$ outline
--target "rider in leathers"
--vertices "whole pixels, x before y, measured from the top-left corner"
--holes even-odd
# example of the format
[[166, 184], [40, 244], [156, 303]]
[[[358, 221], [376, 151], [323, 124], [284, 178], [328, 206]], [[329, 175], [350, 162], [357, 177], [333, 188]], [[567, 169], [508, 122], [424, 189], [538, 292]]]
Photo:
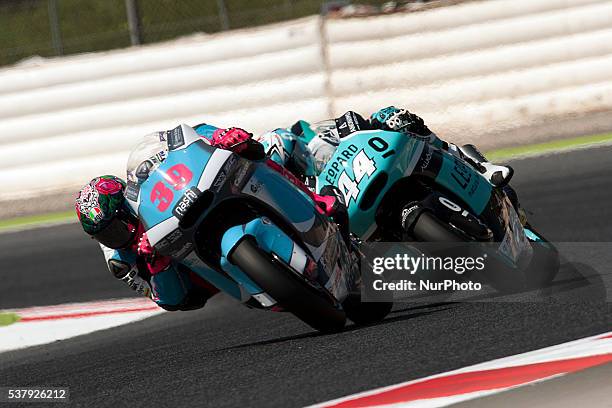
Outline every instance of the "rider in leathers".
[[[495, 186], [500, 187], [506, 186], [513, 174], [512, 167], [496, 165], [489, 162], [480, 154], [474, 154], [475, 148], [470, 145], [470, 149], [446, 142], [441, 139], [426, 126], [421, 118], [405, 109], [401, 109], [391, 106], [379, 110], [371, 115], [367, 120], [357, 113], [350, 111], [336, 119], [328, 121], [331, 126], [314, 137], [304, 146], [304, 138], [300, 137], [309, 125], [303, 121], [298, 122], [288, 129], [277, 129], [259, 136], [257, 140], [265, 146], [268, 155], [271, 159], [297, 173], [308, 180], [308, 176], [313, 176], [320, 172], [332, 156], [340, 142], [340, 138], [358, 130], [369, 130], [378, 129], [399, 132], [425, 141], [467, 161]], [[309, 155], [312, 155], [312, 163], [308, 163]]]
[[[141, 224], [132, 218], [132, 238], [120, 247], [112, 248], [101, 243], [109, 269], [115, 277], [124, 281], [133, 289], [153, 299], [159, 305], [168, 310], [187, 310], [202, 307], [208, 298], [218, 292], [216, 288], [187, 269], [165, 257], [157, 256], [149, 244]], [[213, 145], [253, 158], [263, 156], [264, 149], [270, 159], [269, 164], [304, 191], [309, 191], [286, 167], [306, 181], [324, 166], [338, 145], [340, 137], [345, 135], [340, 127], [318, 134], [305, 147], [299, 135], [306, 124], [302, 120], [289, 129], [276, 129], [257, 138], [260, 143], [254, 141], [251, 134], [237, 128], [221, 129], [205, 124], [194, 126], [195, 131]], [[367, 120], [354, 112], [348, 112], [342, 117], [348, 117], [359, 130], [378, 129], [397, 131], [423, 140], [467, 160], [495, 186], [505, 186], [513, 174], [512, 168], [492, 164], [453, 144], [443, 141], [427, 128], [422, 119], [406, 110], [391, 106], [377, 111]], [[329, 215], [334, 214], [338, 223], [346, 235], [348, 228], [348, 221], [341, 200], [331, 198], [340, 196], [336, 188], [324, 192], [330, 196], [320, 196], [307, 192]], [[79, 210], [79, 203], [86, 188], [92, 189], [91, 182], [77, 197], [77, 210], [85, 231], [95, 238], [95, 234], [82, 221], [87, 218], [86, 211]], [[305, 156], [312, 155], [314, 169], [307, 169], [308, 164], [295, 162], [302, 160], [302, 155], [295, 154], [299, 149]], [[279, 138], [289, 141], [294, 147], [287, 152], [282, 143], [277, 143]]]
[[[130, 208], [125, 197], [127, 183], [115, 176], [101, 176], [95, 178], [80, 190], [75, 203], [76, 212], [84, 231], [100, 243], [110, 272], [134, 290], [153, 300], [161, 307], [169, 311], [197, 309], [203, 307], [208, 299], [220, 290], [186, 267], [174, 261], [169, 257], [159, 255], [150, 244], [141, 222]], [[209, 143], [214, 146], [232, 151], [248, 159], [257, 160], [265, 159], [264, 147], [252, 139], [252, 134], [238, 128], [220, 129], [210, 125], [203, 124], [195, 127], [196, 132]], [[320, 212], [330, 217], [339, 224], [341, 231], [348, 235], [348, 219], [345, 208], [336, 197], [334, 191], [330, 191], [330, 195], [320, 195], [312, 193], [306, 186], [291, 173], [269, 159], [266, 163], [284, 176], [312, 199]], [[166, 149], [156, 152], [150, 157], [151, 162], [164, 160], [167, 150], [167, 144]], [[158, 132], [159, 138], [163, 138], [166, 132]]]

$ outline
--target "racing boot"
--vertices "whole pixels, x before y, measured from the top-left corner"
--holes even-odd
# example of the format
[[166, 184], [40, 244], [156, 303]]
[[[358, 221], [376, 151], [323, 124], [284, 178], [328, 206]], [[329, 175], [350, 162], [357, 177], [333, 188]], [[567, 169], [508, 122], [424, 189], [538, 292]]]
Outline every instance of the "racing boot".
[[514, 173], [513, 167], [507, 166], [503, 166], [494, 164], [488, 161], [473, 144], [467, 144], [460, 147], [451, 143], [448, 143], [447, 151], [454, 155], [467, 161], [486, 178], [487, 178], [492, 185], [496, 187], [503, 187], [508, 184]]
[[[491, 184], [497, 187], [501, 187], [511, 202], [516, 211], [523, 226], [527, 225], [527, 218], [526, 213], [520, 204], [517, 193], [508, 183], [512, 177], [514, 172], [511, 166], [501, 166], [490, 163], [474, 145], [466, 144], [460, 148], [454, 145], [449, 145], [449, 150], [454, 147], [456, 149], [476, 168], [490, 180]], [[482, 166], [481, 170], [476, 166]]]
[[125, 282], [135, 292], [151, 299], [154, 297], [152, 288], [150, 282], [139, 274], [137, 268], [130, 265], [128, 263], [118, 259], [110, 259], [108, 262], [109, 268], [114, 277]]

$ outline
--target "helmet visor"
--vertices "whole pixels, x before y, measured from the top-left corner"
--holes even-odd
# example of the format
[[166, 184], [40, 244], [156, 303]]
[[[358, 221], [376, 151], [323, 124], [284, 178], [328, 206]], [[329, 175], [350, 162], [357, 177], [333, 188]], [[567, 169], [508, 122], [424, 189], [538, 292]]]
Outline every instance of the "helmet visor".
[[118, 216], [116, 216], [105, 228], [92, 235], [94, 239], [95, 239], [103, 245], [109, 248], [116, 249], [126, 248], [131, 242], [135, 234], [136, 226]]

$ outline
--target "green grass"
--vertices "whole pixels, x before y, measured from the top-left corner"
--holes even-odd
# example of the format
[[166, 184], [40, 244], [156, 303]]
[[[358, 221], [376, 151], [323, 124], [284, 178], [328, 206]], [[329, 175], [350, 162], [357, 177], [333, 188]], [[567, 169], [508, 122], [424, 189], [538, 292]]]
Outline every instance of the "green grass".
[[0, 313], [0, 327], [5, 326], [7, 326], [16, 322], [20, 320], [19, 316], [13, 313]]
[[10, 230], [33, 226], [36, 226], [49, 223], [54, 223], [67, 222], [71, 220], [77, 221], [76, 214], [72, 210], [70, 211], [60, 212], [45, 214], [12, 218], [13, 219], [0, 220], [0, 232]]
[[[125, 0], [57, 0], [60, 29], [65, 54], [106, 50], [130, 46], [130, 41]], [[51, 41], [48, 5], [47, 0], [14, 0], [7, 2], [0, 1], [0, 65], [9, 64], [33, 55], [50, 56], [56, 55]], [[162, 41], [197, 32], [215, 33], [222, 30], [219, 9], [216, 0], [138, 0], [142, 39], [144, 43]], [[292, 19], [319, 13], [322, 0], [224, 0], [230, 29], [255, 26]]]
[[485, 155], [491, 162], [500, 161], [519, 156], [525, 156], [538, 155], [547, 153], [573, 149], [598, 144], [612, 142], [612, 133], [592, 135], [568, 139], [557, 140], [543, 143], [521, 146], [507, 148], [495, 150], [485, 153]]

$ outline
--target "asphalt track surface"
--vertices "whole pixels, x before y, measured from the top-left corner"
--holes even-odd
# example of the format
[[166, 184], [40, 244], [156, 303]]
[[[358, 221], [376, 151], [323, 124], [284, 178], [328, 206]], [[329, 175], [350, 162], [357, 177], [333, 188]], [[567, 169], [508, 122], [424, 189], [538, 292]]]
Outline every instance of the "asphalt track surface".
[[[322, 336], [289, 315], [249, 310], [220, 295], [200, 311], [168, 313], [133, 324], [38, 347], [0, 354], [0, 386], [70, 386], [71, 406], [136, 406], [285, 407], [302, 406], [381, 386], [417, 378], [612, 330], [612, 312], [609, 258], [612, 252], [590, 251], [586, 245], [584, 262], [566, 262], [546, 300], [535, 301], [528, 295], [495, 298], [483, 303], [398, 304], [382, 324], [360, 328], [350, 325], [343, 332]], [[58, 227], [0, 235], [0, 308], [29, 306], [129, 296], [130, 292], [108, 274], [97, 246], [85, 237], [75, 224]], [[532, 159], [513, 161], [516, 172], [514, 183], [534, 225], [552, 241], [612, 242], [612, 147], [600, 147]]]

